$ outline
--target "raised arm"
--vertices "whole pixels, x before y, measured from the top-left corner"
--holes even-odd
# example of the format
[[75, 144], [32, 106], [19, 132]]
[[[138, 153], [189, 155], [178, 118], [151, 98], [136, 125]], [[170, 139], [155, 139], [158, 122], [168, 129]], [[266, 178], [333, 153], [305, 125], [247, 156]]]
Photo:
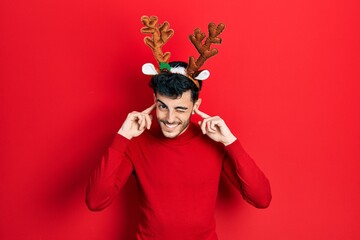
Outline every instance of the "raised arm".
[[271, 201], [271, 193], [269, 181], [264, 174], [249, 155], [245, 151], [238, 140], [231, 132], [223, 120], [218, 116], [212, 117], [205, 113], [195, 108], [196, 113], [204, 119], [198, 123], [203, 133], [210, 137], [214, 141], [223, 143], [226, 150], [226, 155], [223, 166], [223, 171], [232, 184], [239, 190], [246, 201], [258, 208], [264, 208], [268, 207]]
[[110, 205], [114, 197], [124, 185], [133, 171], [133, 166], [131, 161], [125, 152], [125, 151], [130, 139], [138, 136], [151, 127], [152, 118], [150, 114], [155, 106], [155, 104], [141, 112], [136, 112], [136, 111], [129, 113], [126, 119], [114, 139], [111, 145], [103, 155], [99, 166], [95, 171], [88, 184], [86, 191], [86, 203], [89, 209], [94, 211], [98, 211], [103, 209]]

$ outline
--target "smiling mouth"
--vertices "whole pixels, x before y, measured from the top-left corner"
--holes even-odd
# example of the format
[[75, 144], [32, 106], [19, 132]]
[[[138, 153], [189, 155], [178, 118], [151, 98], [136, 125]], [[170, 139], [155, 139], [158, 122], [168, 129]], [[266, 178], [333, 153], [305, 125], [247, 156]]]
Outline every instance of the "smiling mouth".
[[163, 123], [167, 128], [172, 129], [173, 129], [179, 125], [178, 123], [173, 123], [163, 122]]

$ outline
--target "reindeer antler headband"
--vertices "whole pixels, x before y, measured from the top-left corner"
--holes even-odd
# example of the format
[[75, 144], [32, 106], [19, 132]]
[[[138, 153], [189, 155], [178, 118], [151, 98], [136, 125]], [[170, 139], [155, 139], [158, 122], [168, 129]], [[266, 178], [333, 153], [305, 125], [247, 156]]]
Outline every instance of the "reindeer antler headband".
[[210, 73], [208, 70], [199, 70], [207, 59], [217, 54], [218, 50], [214, 48], [210, 50], [211, 44], [220, 44], [222, 40], [219, 36], [225, 28], [225, 25], [221, 23], [217, 25], [211, 22], [208, 26], [209, 35], [206, 39], [206, 34], [199, 29], [195, 29], [193, 34], [188, 36], [200, 55], [196, 60], [192, 55], [189, 59], [188, 67], [185, 69], [171, 68], [169, 64], [170, 52], [162, 53], [162, 46], [173, 36], [174, 32], [170, 27], [169, 23], [165, 22], [157, 25], [158, 19], [156, 16], [142, 16], [141, 21], [146, 26], [141, 29], [141, 33], [152, 34], [152, 38], [147, 35], [144, 39], [145, 44], [149, 46], [152, 50], [155, 58], [159, 65], [160, 70], [155, 68], [153, 64], [149, 63], [144, 64], [142, 68], [143, 73], [147, 75], [156, 75], [164, 71], [175, 73], [179, 73], [184, 75], [193, 81], [198, 88], [200, 87], [198, 80], [205, 80], [209, 77]]

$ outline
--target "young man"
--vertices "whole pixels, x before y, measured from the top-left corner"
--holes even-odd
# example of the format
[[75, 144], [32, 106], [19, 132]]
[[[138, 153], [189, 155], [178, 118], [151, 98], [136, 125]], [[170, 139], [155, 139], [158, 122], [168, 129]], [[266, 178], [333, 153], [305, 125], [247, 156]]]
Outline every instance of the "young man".
[[[135, 175], [139, 188], [141, 215], [137, 233], [137, 239], [152, 240], [217, 240], [214, 213], [220, 176], [222, 172], [241, 193], [246, 201], [258, 208], [266, 208], [271, 200], [271, 195], [269, 182], [263, 173], [244, 150], [240, 143], [220, 117], [211, 117], [198, 109], [202, 101], [198, 97], [201, 86], [201, 80], [197, 87], [193, 80], [182, 74], [164, 71], [152, 77], [150, 84], [154, 91], [154, 104], [141, 112], [130, 112], [101, 161], [100, 165], [91, 179], [87, 189], [86, 203], [91, 210], [101, 210], [110, 205], [114, 197], [123, 186], [131, 174]], [[193, 114], [198, 114], [203, 120], [196, 124], [190, 121]], [[183, 63], [170, 63], [171, 68], [175, 68]], [[155, 110], [156, 121], [153, 120], [153, 110]]]

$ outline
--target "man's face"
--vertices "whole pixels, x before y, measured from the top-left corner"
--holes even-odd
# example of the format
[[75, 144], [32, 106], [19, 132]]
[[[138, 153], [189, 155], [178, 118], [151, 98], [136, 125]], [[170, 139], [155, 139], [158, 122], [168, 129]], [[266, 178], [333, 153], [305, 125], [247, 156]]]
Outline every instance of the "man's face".
[[156, 114], [159, 125], [164, 136], [168, 138], [174, 138], [181, 134], [186, 130], [189, 125], [191, 116], [195, 108], [198, 108], [201, 102], [201, 99], [199, 99], [194, 103], [192, 102], [191, 97], [191, 92], [190, 90], [183, 93], [181, 97], [174, 99], [155, 93], [156, 110]]

